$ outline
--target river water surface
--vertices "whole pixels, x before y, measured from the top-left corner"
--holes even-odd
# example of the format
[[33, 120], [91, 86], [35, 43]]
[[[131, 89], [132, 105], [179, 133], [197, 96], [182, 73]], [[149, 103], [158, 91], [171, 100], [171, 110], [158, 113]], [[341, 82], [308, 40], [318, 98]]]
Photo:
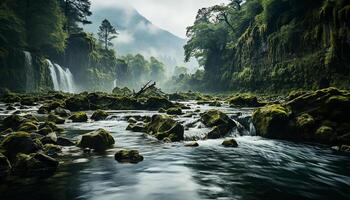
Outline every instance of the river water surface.
[[[13, 200], [22, 199], [31, 200], [86, 199], [110, 200], [125, 199], [132, 200], [155, 199], [163, 200], [212, 199], [240, 199], [244, 200], [273, 199], [285, 200], [312, 199], [322, 199], [343, 200], [350, 199], [350, 157], [336, 154], [327, 147], [266, 139], [252, 135], [235, 136], [239, 146], [238, 148], [226, 148], [220, 145], [224, 139], [206, 140], [198, 140], [199, 147], [194, 148], [184, 147], [184, 143], [163, 143], [141, 133], [126, 131], [127, 123], [124, 116], [137, 115], [152, 115], [156, 112], [142, 111], [108, 111], [113, 115], [108, 120], [96, 122], [80, 123], [67, 123], [62, 126], [66, 131], [65, 136], [76, 140], [80, 134], [101, 128], [105, 128], [111, 132], [116, 141], [115, 148], [110, 150], [103, 154], [84, 152], [74, 147], [63, 149], [70, 154], [64, 158], [54, 176], [46, 179], [30, 179], [14, 180], [0, 186], [0, 200]], [[137, 164], [122, 164], [114, 161], [114, 153], [121, 148], [136, 149], [144, 156], [144, 161]], [[200, 126], [185, 131], [186, 138], [201, 138], [209, 129]], [[238, 112], [248, 116], [252, 113], [250, 109], [239, 110], [223, 106], [219, 108], [230, 115], [234, 115]], [[208, 110], [209, 106], [199, 106], [190, 102], [192, 109]], [[198, 116], [190, 118], [182, 117], [177, 119], [185, 123], [196, 120]], [[7, 115], [6, 111], [2, 111], [2, 115]]]

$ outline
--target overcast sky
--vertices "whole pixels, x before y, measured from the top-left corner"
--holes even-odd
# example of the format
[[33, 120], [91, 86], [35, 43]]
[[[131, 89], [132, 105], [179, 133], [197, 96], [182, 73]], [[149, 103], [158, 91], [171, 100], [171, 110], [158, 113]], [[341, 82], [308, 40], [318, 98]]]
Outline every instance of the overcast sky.
[[154, 24], [159, 27], [163, 29], [167, 30], [174, 34], [183, 38], [185, 38], [186, 27], [192, 25], [196, 16], [198, 9], [222, 3], [227, 3], [229, 0], [92, 0], [92, 10], [101, 7], [112, 7], [118, 5], [124, 5], [128, 4], [134, 7], [140, 13]]

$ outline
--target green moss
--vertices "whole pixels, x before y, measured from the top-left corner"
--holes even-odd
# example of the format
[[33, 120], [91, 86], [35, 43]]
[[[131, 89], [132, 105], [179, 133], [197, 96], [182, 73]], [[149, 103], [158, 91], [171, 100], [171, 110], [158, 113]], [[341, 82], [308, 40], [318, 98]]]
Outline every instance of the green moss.
[[257, 100], [259, 99], [255, 96], [248, 94], [240, 94], [242, 95], [235, 96], [229, 99], [228, 101], [230, 105], [230, 106], [245, 107], [257, 107], [263, 105]]
[[86, 113], [84, 112], [75, 112], [77, 113], [73, 113], [72, 116], [71, 116], [68, 118], [74, 122], [86, 122], [88, 119], [88, 117]]
[[272, 104], [274, 105], [270, 105], [257, 109], [253, 114], [253, 122], [256, 128], [258, 134], [262, 136], [274, 138], [282, 138], [284, 133], [285, 135], [286, 133], [286, 129], [290, 115], [290, 111], [286, 108], [279, 104]]
[[103, 129], [98, 129], [98, 130], [85, 134], [82, 137], [78, 144], [79, 147], [84, 148], [89, 148], [94, 149], [98, 151], [103, 151], [111, 147], [112, 147], [115, 142], [115, 141], [111, 134], [107, 131]]
[[183, 113], [181, 109], [182, 108], [176, 107], [172, 107], [174, 108], [170, 108], [166, 110], [166, 113], [170, 115], [182, 115]]
[[300, 116], [296, 118], [296, 126], [301, 129], [308, 128], [308, 127], [312, 127], [315, 123], [315, 122], [314, 118], [310, 115], [306, 113], [305, 113]]

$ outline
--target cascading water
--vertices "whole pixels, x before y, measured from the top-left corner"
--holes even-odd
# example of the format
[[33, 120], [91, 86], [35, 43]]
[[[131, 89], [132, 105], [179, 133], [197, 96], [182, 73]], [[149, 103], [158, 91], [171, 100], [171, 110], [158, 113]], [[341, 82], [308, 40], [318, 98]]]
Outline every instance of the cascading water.
[[116, 78], [113, 82], [113, 88], [112, 89], [116, 88], [117, 86], [117, 80]]
[[55, 63], [53, 63], [49, 60], [46, 61], [49, 63], [49, 68], [55, 91], [61, 91], [68, 92], [72, 93], [75, 92], [73, 75], [72, 74], [68, 68], [64, 69], [59, 65]]
[[32, 57], [29, 51], [24, 51], [25, 68], [26, 81], [25, 88], [26, 92], [29, 92], [34, 90], [35, 89], [34, 78], [34, 71], [32, 65]]

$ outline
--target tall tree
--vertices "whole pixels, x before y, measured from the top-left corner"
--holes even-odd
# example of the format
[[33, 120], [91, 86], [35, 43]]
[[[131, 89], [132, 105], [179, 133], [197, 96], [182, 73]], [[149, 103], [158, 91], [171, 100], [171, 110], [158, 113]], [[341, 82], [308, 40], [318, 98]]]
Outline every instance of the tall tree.
[[81, 29], [78, 25], [79, 23], [84, 25], [85, 24], [91, 24], [91, 21], [90, 21], [86, 18], [92, 14], [90, 10], [91, 4], [90, 0], [60, 0], [61, 2], [61, 6], [64, 11], [66, 18], [65, 30], [69, 33], [76, 31], [80, 31]]
[[99, 41], [102, 43], [106, 50], [108, 50], [108, 47], [113, 46], [112, 42], [111, 41], [116, 38], [118, 34], [116, 30], [110, 23], [107, 19], [104, 19], [102, 22], [100, 27], [99, 28], [98, 37], [99, 35]]

